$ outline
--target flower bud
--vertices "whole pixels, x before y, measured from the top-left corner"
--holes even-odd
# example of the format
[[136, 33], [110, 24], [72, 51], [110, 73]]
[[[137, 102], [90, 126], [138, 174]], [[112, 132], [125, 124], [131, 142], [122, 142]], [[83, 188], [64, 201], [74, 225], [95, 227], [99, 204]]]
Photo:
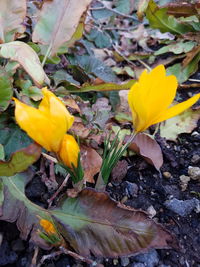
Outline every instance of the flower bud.
[[61, 143], [60, 150], [59, 149], [58, 155], [59, 159], [67, 166], [70, 168], [72, 168], [72, 164], [75, 166], [73, 167], [77, 167], [78, 163], [78, 157], [80, 150], [78, 145], [75, 139], [72, 135], [66, 134], [65, 134], [63, 139]]

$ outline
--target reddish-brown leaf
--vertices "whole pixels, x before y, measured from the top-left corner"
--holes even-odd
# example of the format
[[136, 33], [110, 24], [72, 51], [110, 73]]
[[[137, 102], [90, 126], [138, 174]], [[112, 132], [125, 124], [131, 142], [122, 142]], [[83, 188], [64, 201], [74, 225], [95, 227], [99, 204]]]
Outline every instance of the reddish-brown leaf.
[[163, 155], [160, 147], [158, 143], [152, 138], [150, 136], [143, 133], [140, 133], [135, 136], [135, 137], [129, 148], [142, 156], [147, 162], [151, 164], [158, 170], [159, 170], [163, 163]]
[[102, 163], [102, 159], [101, 157], [93, 148], [82, 145], [81, 148], [81, 153], [82, 163], [84, 171], [84, 177], [85, 181], [92, 183], [94, 183], [94, 175], [98, 173], [100, 170]]
[[116, 257], [136, 254], [134, 253], [144, 252], [151, 248], [168, 248], [175, 243], [175, 241], [171, 234], [160, 225], [155, 223], [152, 219], [149, 219], [146, 213], [129, 208], [110, 199], [108, 194], [96, 191], [92, 189], [83, 189], [76, 199], [69, 199], [69, 198], [62, 202], [60, 207], [52, 210], [51, 215], [52, 213], [56, 225], [62, 234], [64, 238], [77, 253], [88, 258], [92, 255], [103, 257]]

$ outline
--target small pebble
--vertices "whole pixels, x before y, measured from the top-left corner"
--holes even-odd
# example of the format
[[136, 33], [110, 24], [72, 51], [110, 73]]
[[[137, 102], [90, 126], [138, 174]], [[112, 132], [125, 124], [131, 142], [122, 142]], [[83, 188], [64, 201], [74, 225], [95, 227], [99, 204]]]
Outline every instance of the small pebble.
[[118, 264], [118, 259], [113, 259], [113, 264], [116, 265]]
[[172, 177], [171, 173], [166, 171], [167, 172], [163, 172], [163, 176], [168, 179]]
[[180, 184], [182, 191], [185, 191], [187, 188], [189, 180], [190, 182], [190, 177], [188, 176], [182, 175], [178, 178], [180, 178]]
[[134, 257], [134, 261], [135, 260], [142, 263], [146, 266], [150, 267], [154, 267], [158, 265], [159, 261], [159, 256], [156, 250], [154, 249], [152, 249], [147, 253], [140, 254]]
[[123, 191], [124, 191], [126, 196], [130, 198], [131, 197], [136, 197], [138, 193], [138, 186], [137, 184], [126, 181], [125, 182], [124, 181], [122, 185]]
[[188, 169], [188, 175], [189, 175], [191, 179], [196, 180], [200, 180], [200, 168], [199, 167], [195, 167], [189, 166]]
[[174, 198], [173, 199], [165, 201], [164, 204], [168, 209], [181, 216], [182, 217], [184, 217], [188, 215], [196, 208], [200, 201], [199, 200], [195, 198], [188, 200], [181, 200]]
[[129, 265], [130, 262], [128, 257], [121, 257], [121, 266], [125, 267]]
[[196, 164], [200, 163], [200, 156], [198, 154], [194, 154], [192, 157], [191, 162], [194, 164]]
[[148, 216], [151, 218], [152, 218], [156, 215], [156, 211], [152, 205], [147, 209]]

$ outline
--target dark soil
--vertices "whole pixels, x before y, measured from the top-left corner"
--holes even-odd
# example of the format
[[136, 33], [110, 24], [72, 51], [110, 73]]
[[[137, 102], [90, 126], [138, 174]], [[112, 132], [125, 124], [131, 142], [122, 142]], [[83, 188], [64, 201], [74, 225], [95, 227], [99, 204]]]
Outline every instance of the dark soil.
[[[157, 140], [160, 144], [162, 148], [164, 156], [164, 163], [160, 173], [156, 171], [153, 167], [147, 164], [141, 157], [137, 156], [128, 159], [129, 166], [127, 174], [120, 184], [111, 181], [107, 186], [107, 190], [114, 199], [120, 201], [125, 198], [125, 204], [132, 207], [149, 211], [149, 206], [153, 211], [155, 220], [164, 225], [169, 231], [175, 235], [179, 243], [179, 250], [163, 250], [152, 250], [147, 254], [141, 254], [137, 256], [129, 258], [123, 258], [116, 260], [105, 260], [100, 262], [106, 266], [122, 266], [141, 267], [148, 266], [171, 267], [178, 266], [193, 267], [200, 266], [200, 217], [199, 215], [200, 209], [197, 207], [200, 203], [199, 199], [200, 183], [196, 180], [190, 180], [185, 191], [181, 191], [180, 180], [181, 175], [188, 175], [188, 166], [199, 166], [200, 160], [200, 149], [199, 145], [200, 137], [200, 126], [191, 134], [183, 134], [179, 136], [177, 143], [165, 141], [158, 136]], [[32, 259], [34, 254], [35, 247], [26, 241], [22, 241], [19, 237], [19, 232], [15, 224], [8, 223], [0, 221], [0, 231], [3, 235], [3, 241], [0, 250], [0, 266], [31, 266]], [[27, 196], [33, 201], [41, 205], [45, 206], [45, 197], [47, 191], [40, 179], [36, 178], [32, 182], [27, 188]], [[87, 266], [83, 263], [79, 262], [68, 256], [59, 256], [46, 261], [42, 266], [70, 267], [73, 266]], [[188, 206], [184, 204], [180, 206], [166, 207], [166, 201], [175, 199], [193, 201], [198, 205], [188, 209]], [[44, 255], [51, 252], [40, 250], [38, 256], [38, 260]]]

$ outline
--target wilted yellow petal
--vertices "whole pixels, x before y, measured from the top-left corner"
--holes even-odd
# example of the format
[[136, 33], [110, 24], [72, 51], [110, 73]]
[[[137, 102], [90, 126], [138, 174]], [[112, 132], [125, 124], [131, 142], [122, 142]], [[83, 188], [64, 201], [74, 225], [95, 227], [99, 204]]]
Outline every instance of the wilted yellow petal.
[[200, 97], [200, 93], [198, 94], [197, 94], [185, 101], [169, 108], [162, 114], [160, 114], [160, 116], [156, 118], [152, 124], [155, 124], [168, 119], [173, 117], [181, 113], [190, 107], [198, 101]]
[[72, 163], [76, 168], [78, 164], [78, 157], [80, 150], [78, 145], [76, 141], [72, 135], [66, 134], [63, 139], [61, 144], [60, 149], [58, 153], [58, 156], [63, 163], [70, 168], [72, 168]]

